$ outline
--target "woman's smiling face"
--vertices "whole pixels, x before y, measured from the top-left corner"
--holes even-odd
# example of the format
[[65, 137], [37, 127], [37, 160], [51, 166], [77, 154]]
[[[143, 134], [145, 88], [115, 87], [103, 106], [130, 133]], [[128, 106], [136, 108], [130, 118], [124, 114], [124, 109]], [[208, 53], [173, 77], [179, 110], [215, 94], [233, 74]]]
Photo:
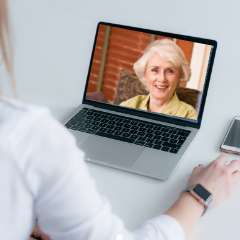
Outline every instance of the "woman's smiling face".
[[145, 72], [143, 79], [146, 83], [149, 91], [150, 93], [150, 98], [155, 99], [153, 100], [169, 101], [172, 97], [175, 91], [177, 86], [180, 82], [180, 72], [179, 68], [175, 67], [173, 63], [172, 62], [163, 60], [157, 53], [153, 53], [148, 60]]

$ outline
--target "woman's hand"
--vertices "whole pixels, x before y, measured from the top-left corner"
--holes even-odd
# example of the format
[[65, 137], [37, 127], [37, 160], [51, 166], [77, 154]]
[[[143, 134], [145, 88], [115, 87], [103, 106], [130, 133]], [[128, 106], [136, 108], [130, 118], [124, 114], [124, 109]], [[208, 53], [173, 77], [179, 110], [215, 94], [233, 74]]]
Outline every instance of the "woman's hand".
[[203, 186], [211, 193], [213, 194], [213, 202], [212, 207], [216, 207], [218, 205], [228, 196], [229, 196], [236, 184], [236, 183], [240, 178], [240, 171], [238, 170], [240, 167], [240, 161], [236, 160], [231, 161], [229, 165], [225, 165], [229, 159], [225, 155], [221, 155], [206, 167], [200, 164], [200, 165], [194, 168], [192, 173], [187, 183], [187, 186], [200, 183]]
[[41, 231], [37, 223], [36, 223], [34, 227], [30, 238], [28, 239], [30, 240], [34, 239], [45, 240], [51, 240], [48, 235], [47, 235]]

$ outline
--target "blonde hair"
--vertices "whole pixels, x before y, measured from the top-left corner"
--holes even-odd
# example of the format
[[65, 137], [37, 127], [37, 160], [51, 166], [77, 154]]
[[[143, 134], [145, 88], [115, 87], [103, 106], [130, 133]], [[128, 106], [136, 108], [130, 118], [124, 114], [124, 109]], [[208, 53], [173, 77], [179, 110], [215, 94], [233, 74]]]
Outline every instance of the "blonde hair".
[[191, 70], [186, 59], [184, 54], [180, 47], [173, 41], [169, 39], [166, 38], [161, 40], [157, 40], [147, 46], [148, 47], [144, 50], [140, 59], [135, 62], [133, 68], [135, 72], [139, 79], [145, 87], [147, 89], [146, 83], [143, 80], [145, 73], [148, 60], [152, 55], [152, 54], [156, 53], [160, 55], [160, 57], [166, 61], [169, 61], [173, 63], [175, 67], [179, 68], [180, 70], [180, 82], [183, 83], [188, 82], [191, 76]]
[[9, 75], [10, 80], [14, 91], [15, 96], [17, 97], [17, 92], [15, 83], [14, 79], [13, 64], [13, 60], [12, 47], [9, 29], [9, 19], [8, 12], [7, 1], [5, 0], [0, 0], [0, 48], [2, 55], [2, 63], [4, 63], [7, 71]]

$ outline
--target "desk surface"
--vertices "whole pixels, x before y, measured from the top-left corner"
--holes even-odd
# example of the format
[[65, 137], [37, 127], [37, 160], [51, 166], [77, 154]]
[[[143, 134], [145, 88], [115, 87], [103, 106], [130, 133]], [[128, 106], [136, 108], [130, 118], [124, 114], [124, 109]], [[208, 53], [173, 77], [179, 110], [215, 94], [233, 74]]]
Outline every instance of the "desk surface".
[[[240, 114], [240, 96], [239, 92], [240, 80], [239, 70], [240, 58], [239, 3], [235, 1], [172, 1], [141, 1], [133, 0], [111, 1], [41, 0], [32, 1], [28, 0], [16, 1], [10, 0], [10, 7], [12, 18], [15, 59], [15, 68], [17, 87], [21, 100], [38, 104], [47, 105], [57, 119], [61, 120], [73, 110], [81, 101], [89, 63], [96, 26], [98, 21], [104, 21], [171, 32], [180, 33], [191, 30], [217, 40], [219, 44], [214, 65], [201, 128], [197, 137], [186, 154], [182, 162], [170, 179], [164, 182], [114, 169], [93, 164], [87, 163], [91, 176], [95, 179], [99, 192], [107, 197], [112, 204], [113, 212], [119, 215], [124, 221], [127, 228], [132, 229], [140, 223], [161, 213], [170, 207], [184, 187], [193, 168], [200, 163], [206, 165], [220, 154], [219, 146], [233, 117]], [[223, 204], [212, 210], [200, 220], [190, 239], [194, 240], [227, 239], [239, 239], [238, 235], [240, 208], [240, 183], [238, 183], [232, 194]], [[228, 154], [229, 160], [240, 159], [239, 156]], [[6, 92], [10, 89], [7, 84], [1, 83]]]

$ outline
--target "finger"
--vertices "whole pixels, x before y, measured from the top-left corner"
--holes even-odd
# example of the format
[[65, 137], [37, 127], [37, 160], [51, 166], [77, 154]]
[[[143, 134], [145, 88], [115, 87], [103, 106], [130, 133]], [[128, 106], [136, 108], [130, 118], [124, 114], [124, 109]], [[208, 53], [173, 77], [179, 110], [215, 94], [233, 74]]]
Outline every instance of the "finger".
[[240, 180], [240, 171], [238, 170], [237, 170], [233, 173], [232, 174], [232, 178], [233, 182], [238, 182], [236, 181]]
[[193, 169], [194, 174], [195, 174], [202, 170], [203, 168], [204, 170], [204, 165], [202, 164], [200, 164]]
[[238, 160], [234, 160], [230, 162], [226, 167], [231, 174], [236, 171], [236, 170], [240, 168], [240, 161]]
[[219, 163], [223, 166], [227, 163], [228, 159], [226, 155], [220, 155], [219, 157], [215, 159], [212, 163], [213, 163], [217, 161]]

